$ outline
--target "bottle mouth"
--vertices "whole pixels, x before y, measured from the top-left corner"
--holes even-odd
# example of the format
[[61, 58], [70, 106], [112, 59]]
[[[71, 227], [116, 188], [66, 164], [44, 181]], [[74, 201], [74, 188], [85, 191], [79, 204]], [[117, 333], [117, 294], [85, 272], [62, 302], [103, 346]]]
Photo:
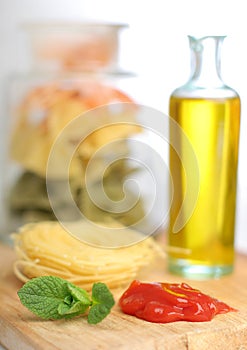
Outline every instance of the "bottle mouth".
[[202, 51], [204, 47], [203, 45], [204, 41], [208, 40], [212, 40], [215, 41], [216, 44], [223, 42], [223, 41], [226, 37], [226, 35], [213, 35], [198, 37], [198, 38], [194, 36], [188, 35], [189, 42], [190, 44], [190, 48], [194, 50], [196, 52], [200, 52]]

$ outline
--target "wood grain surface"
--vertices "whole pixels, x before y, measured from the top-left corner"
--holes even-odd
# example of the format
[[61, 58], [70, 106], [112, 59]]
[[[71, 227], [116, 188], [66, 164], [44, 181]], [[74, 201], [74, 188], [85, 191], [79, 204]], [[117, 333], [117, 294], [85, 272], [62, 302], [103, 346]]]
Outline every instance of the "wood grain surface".
[[[160, 349], [181, 350], [185, 349], [194, 350], [225, 350], [247, 350], [247, 257], [239, 254], [236, 259], [235, 270], [233, 274], [218, 280], [202, 281], [196, 281], [182, 280], [223, 301], [240, 311], [217, 316], [210, 322], [197, 323], [187, 322], [178, 322], [167, 324], [153, 324], [121, 313], [117, 303], [110, 315], [98, 325], [89, 325], [84, 317], [71, 320], [45, 321], [39, 319], [22, 306], [16, 293], [22, 284], [17, 280], [12, 271], [12, 264], [15, 258], [12, 248], [0, 244], [0, 343], [9, 350], [53, 350], [57, 349], [72, 350], [121, 349], [142, 350]], [[165, 260], [157, 260], [150, 266], [141, 271], [138, 278], [147, 281], [158, 281], [179, 282], [183, 279], [167, 274]], [[123, 290], [114, 291], [116, 302]]]

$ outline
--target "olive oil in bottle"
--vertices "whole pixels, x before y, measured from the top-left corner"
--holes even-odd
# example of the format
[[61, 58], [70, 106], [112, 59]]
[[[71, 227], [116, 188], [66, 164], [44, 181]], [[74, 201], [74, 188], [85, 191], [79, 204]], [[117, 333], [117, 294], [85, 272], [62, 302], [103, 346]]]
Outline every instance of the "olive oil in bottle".
[[[199, 172], [188, 176], [185, 171], [191, 166], [191, 154], [184, 145], [180, 133], [171, 128], [170, 132], [171, 144], [176, 144], [178, 149], [170, 148], [170, 168], [173, 185], [173, 195], [170, 213], [170, 221], [168, 239], [168, 245], [182, 250], [171, 250], [168, 261], [171, 272], [188, 277], [201, 279], [215, 277], [230, 273], [233, 269], [234, 253], [234, 237], [238, 151], [240, 120], [240, 98], [234, 90], [224, 85], [219, 74], [219, 47], [224, 37], [205, 37], [200, 39], [190, 38], [190, 44], [193, 56], [194, 71], [190, 80], [186, 85], [174, 91], [170, 98], [170, 116], [179, 126], [185, 134], [194, 153]], [[195, 203], [191, 203], [192, 197], [186, 195], [186, 191], [193, 191], [195, 180], [199, 180], [197, 199]], [[179, 213], [183, 218], [183, 223], [177, 232], [174, 232], [174, 226]], [[200, 179], [194, 179], [197, 175]]]

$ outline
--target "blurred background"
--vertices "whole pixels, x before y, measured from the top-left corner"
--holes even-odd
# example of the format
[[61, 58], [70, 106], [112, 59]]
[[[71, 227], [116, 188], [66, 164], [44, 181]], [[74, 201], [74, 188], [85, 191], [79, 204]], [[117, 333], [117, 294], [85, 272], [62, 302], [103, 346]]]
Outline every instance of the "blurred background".
[[[246, 85], [247, 71], [246, 64], [247, 60], [246, 39], [246, 20], [244, 2], [240, 0], [232, 1], [210, 0], [203, 2], [189, 0], [185, 1], [142, 0], [102, 0], [1, 0], [0, 5], [0, 41], [1, 45], [0, 66], [0, 102], [1, 124], [1, 171], [3, 175], [5, 169], [6, 137], [10, 118], [8, 114], [9, 102], [9, 82], [19, 74], [24, 74], [29, 72], [31, 64], [30, 50], [27, 33], [23, 28], [24, 23], [58, 22], [67, 21], [71, 23], [85, 21], [128, 24], [128, 27], [120, 31], [119, 63], [121, 68], [136, 73], [142, 83], [138, 84], [138, 93], [141, 97], [140, 102], [168, 114], [168, 102], [171, 92], [187, 80], [190, 72], [190, 55], [187, 35], [201, 36], [206, 35], [227, 35], [222, 50], [222, 76], [224, 81], [238, 92], [242, 101], [242, 110], [238, 188], [237, 218], [236, 229], [236, 245], [238, 249], [247, 252], [247, 236], [246, 232], [247, 220], [247, 166], [245, 158], [245, 154], [247, 147], [247, 92]], [[1, 185], [1, 196], [4, 190]]]

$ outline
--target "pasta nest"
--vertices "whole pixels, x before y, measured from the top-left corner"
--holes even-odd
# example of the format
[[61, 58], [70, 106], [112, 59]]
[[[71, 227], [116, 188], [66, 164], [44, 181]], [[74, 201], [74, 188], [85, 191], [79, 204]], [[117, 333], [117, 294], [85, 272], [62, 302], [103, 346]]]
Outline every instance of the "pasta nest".
[[[27, 224], [20, 228], [19, 232], [12, 235], [17, 256], [17, 259], [14, 264], [14, 273], [21, 281], [25, 282], [32, 278], [40, 276], [49, 275], [57, 276], [65, 279], [85, 289], [90, 290], [94, 282], [103, 282], [107, 284], [109, 288], [115, 288], [120, 287], [128, 283], [134, 279], [141, 268], [148, 264], [158, 255], [164, 255], [163, 251], [157, 242], [151, 237], [146, 238], [134, 244], [128, 246], [124, 246], [124, 241], [126, 242], [134, 237], [135, 239], [140, 238], [140, 233], [136, 231], [125, 228], [121, 236], [123, 241], [119, 243], [123, 246], [119, 248], [106, 248], [85, 243], [69, 234], [59, 222], [41, 222], [33, 224]], [[92, 226], [85, 222], [80, 223], [84, 238], [91, 235], [96, 243], [97, 238], [93, 231]], [[105, 227], [105, 237], [100, 237], [99, 241], [104, 242], [104, 238], [109, 238], [109, 230]]]

